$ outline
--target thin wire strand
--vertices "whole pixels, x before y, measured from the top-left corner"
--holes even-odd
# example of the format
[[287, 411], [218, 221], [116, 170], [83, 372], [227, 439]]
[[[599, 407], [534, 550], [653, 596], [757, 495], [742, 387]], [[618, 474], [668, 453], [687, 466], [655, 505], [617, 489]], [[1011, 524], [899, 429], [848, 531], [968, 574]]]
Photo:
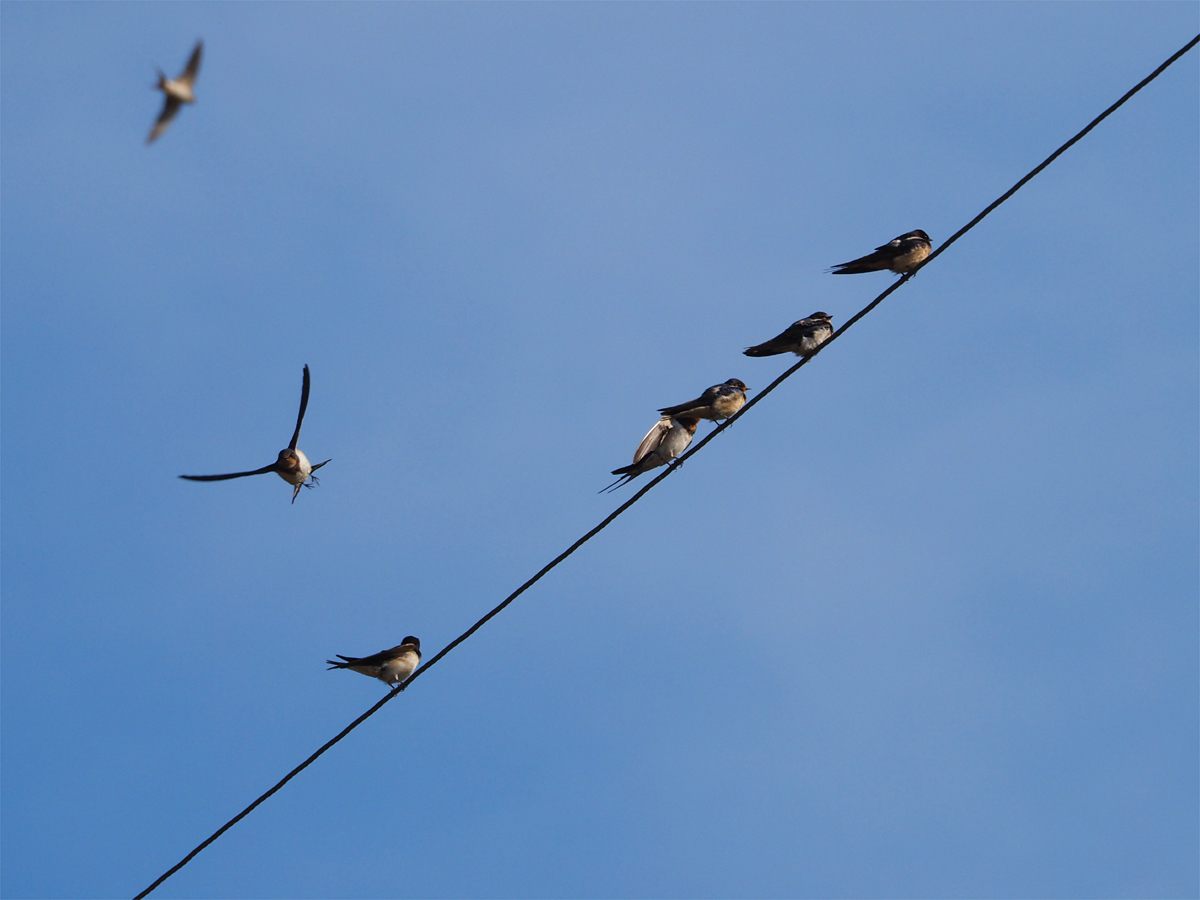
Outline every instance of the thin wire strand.
[[1200, 39], [1197, 35], [1156, 69], [1037, 166], [946, 241], [914, 270], [898, 279], [833, 333], [812, 355], [800, 359], [744, 405], [737, 413], [722, 423], [667, 467], [597, 525], [576, 541], [418, 669], [398, 688], [391, 691], [248, 806], [216, 831], [133, 899], [142, 900], [160, 885], [332, 747], [402, 692], [418, 678], [627, 510], [658, 484], [677, 470], [682, 464], [735, 422], [900, 287], [1016, 192], [1198, 43]]

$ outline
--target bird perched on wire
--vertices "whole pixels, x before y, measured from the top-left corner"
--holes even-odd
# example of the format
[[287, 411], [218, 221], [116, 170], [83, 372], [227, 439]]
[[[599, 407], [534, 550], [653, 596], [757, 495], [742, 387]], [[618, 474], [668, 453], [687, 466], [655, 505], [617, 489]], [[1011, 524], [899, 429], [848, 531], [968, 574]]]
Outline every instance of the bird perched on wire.
[[330, 669], [349, 669], [380, 680], [394, 687], [403, 683], [419, 665], [421, 657], [419, 640], [413, 636], [406, 636], [400, 645], [367, 657], [357, 658], [336, 654], [341, 662], [334, 660], [326, 660]]
[[766, 357], [791, 352], [801, 357], [806, 357], [812, 354], [833, 335], [833, 329], [830, 315], [819, 311], [795, 322], [780, 334], [764, 343], [744, 349], [744, 355], [752, 357]]
[[168, 79], [160, 68], [158, 72], [158, 83], [154, 86], [165, 94], [163, 108], [146, 141], [147, 145], [154, 142], [167, 128], [178, 112], [182, 103], [195, 103], [194, 85], [201, 62], [204, 41], [198, 40], [183, 72], [176, 79]]
[[700, 419], [695, 417], [673, 418], [664, 415], [650, 430], [643, 439], [635, 452], [632, 464], [612, 471], [612, 474], [622, 476], [617, 480], [599, 493], [609, 492], [627, 483], [639, 475], [651, 469], [665, 465], [682, 454], [691, 443]]
[[271, 464], [255, 470], [228, 474], [199, 476], [181, 475], [182, 479], [197, 481], [217, 481], [262, 474], [274, 472], [294, 487], [292, 502], [296, 499], [301, 487], [312, 487], [320, 482], [312, 473], [328, 463], [329, 459], [315, 465], [311, 464], [305, 454], [297, 448], [298, 440], [310, 394], [310, 378], [309, 367], [305, 365], [303, 371], [302, 395], [295, 430], [288, 448], [279, 452], [277, 460]]
[[677, 418], [691, 418], [715, 420], [726, 419], [734, 415], [746, 402], [745, 392], [749, 390], [743, 382], [735, 378], [731, 378], [724, 383], [710, 387], [700, 397], [686, 403], [660, 409], [660, 414], [666, 417]]
[[918, 229], [897, 237], [886, 244], [879, 247], [872, 253], [846, 263], [836, 265], [830, 270], [834, 274], [858, 274], [875, 271], [888, 270], [901, 274], [912, 272], [930, 253], [932, 248], [929, 236], [922, 230]]

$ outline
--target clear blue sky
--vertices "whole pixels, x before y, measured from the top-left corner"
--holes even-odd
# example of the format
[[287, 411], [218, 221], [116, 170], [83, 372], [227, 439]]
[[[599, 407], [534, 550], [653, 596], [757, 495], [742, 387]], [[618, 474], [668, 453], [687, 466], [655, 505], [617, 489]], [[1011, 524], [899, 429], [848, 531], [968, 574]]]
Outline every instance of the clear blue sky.
[[[1196, 4], [5, 4], [0, 12], [3, 124], [3, 896], [129, 897], [382, 695], [382, 684], [323, 666], [327, 655], [371, 653], [414, 633], [432, 654], [626, 497], [597, 495], [665, 406], [733, 376], [761, 389], [790, 362], [739, 353], [817, 309], [842, 322], [890, 282], [888, 274], [835, 278], [823, 271], [915, 227], [943, 240], [1198, 31]], [[163, 887], [159, 897], [1174, 897], [1197, 895], [1198, 614], [1198, 54], [1191, 53], [640, 504]], [[290, 436], [305, 362], [314, 382], [301, 448], [331, 463], [294, 505], [277, 477], [194, 485], [175, 477], [267, 464]], [[178, 72], [197, 36], [207, 41], [195, 104], [149, 149], [142, 143], [159, 108], [153, 67]]]

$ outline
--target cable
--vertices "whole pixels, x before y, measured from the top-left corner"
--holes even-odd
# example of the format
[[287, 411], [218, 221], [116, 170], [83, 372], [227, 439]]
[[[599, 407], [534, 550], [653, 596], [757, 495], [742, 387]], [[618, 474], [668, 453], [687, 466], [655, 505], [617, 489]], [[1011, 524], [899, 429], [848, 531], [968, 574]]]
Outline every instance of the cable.
[[1199, 34], [1026, 175], [926, 258], [917, 268], [898, 279], [838, 329], [811, 355], [800, 359], [744, 405], [737, 413], [722, 423], [672, 463], [598, 524], [571, 545], [418, 669], [398, 688], [390, 692], [195, 848], [133, 899], [142, 900], [166, 880], [328, 750], [408, 687], [419, 677], [607, 526], [659, 483], [679, 468], [682, 464], [735, 422], [880, 303], [1015, 193], [1085, 135], [1147, 85], [1200, 41]]

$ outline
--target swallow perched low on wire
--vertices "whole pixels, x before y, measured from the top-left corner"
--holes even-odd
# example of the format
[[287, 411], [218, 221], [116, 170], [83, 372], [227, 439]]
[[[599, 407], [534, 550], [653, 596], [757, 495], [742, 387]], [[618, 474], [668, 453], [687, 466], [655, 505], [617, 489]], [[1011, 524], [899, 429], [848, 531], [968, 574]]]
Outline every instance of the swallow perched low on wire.
[[791, 352], [801, 357], [808, 357], [833, 335], [833, 329], [830, 315], [819, 311], [795, 322], [780, 334], [764, 343], [745, 349], [743, 354], [752, 357], [766, 357]]
[[271, 464], [255, 470], [228, 474], [199, 476], [181, 475], [179, 478], [196, 481], [217, 481], [262, 474], [274, 472], [294, 487], [292, 502], [296, 499], [301, 487], [312, 487], [320, 482], [312, 473], [328, 463], [329, 459], [315, 465], [311, 464], [305, 454], [297, 448], [298, 439], [305, 414], [310, 392], [310, 378], [309, 367], [305, 365], [303, 371], [302, 396], [295, 430], [288, 448], [279, 452], [277, 460]]
[[726, 419], [734, 415], [746, 402], [745, 392], [749, 390], [743, 382], [735, 378], [731, 378], [724, 383], [708, 388], [700, 397], [686, 403], [660, 409], [660, 414], [666, 417], [677, 418], [691, 418], [717, 420]]
[[622, 476], [617, 480], [599, 493], [609, 492], [627, 483], [639, 475], [651, 469], [665, 465], [682, 454], [691, 443], [700, 419], [692, 417], [674, 418], [664, 416], [650, 430], [643, 439], [635, 452], [632, 464], [612, 471], [612, 474]]
[[911, 272], [930, 254], [932, 248], [929, 236], [922, 230], [918, 229], [897, 237], [886, 244], [879, 247], [872, 253], [846, 263], [836, 265], [831, 270], [833, 274], [858, 274], [875, 271], [890, 270], [901, 275]]
[[326, 660], [330, 669], [349, 669], [380, 680], [393, 687], [405, 682], [419, 664], [421, 657], [419, 640], [413, 636], [406, 636], [400, 645], [367, 657], [357, 658], [336, 654], [341, 662], [334, 660]]
[[147, 144], [153, 143], [167, 128], [178, 112], [182, 103], [195, 103], [194, 85], [200, 66], [203, 48], [203, 40], [198, 40], [183, 72], [176, 79], [168, 79], [160, 68], [158, 72], [158, 83], [154, 86], [165, 94], [163, 108], [146, 141]]

